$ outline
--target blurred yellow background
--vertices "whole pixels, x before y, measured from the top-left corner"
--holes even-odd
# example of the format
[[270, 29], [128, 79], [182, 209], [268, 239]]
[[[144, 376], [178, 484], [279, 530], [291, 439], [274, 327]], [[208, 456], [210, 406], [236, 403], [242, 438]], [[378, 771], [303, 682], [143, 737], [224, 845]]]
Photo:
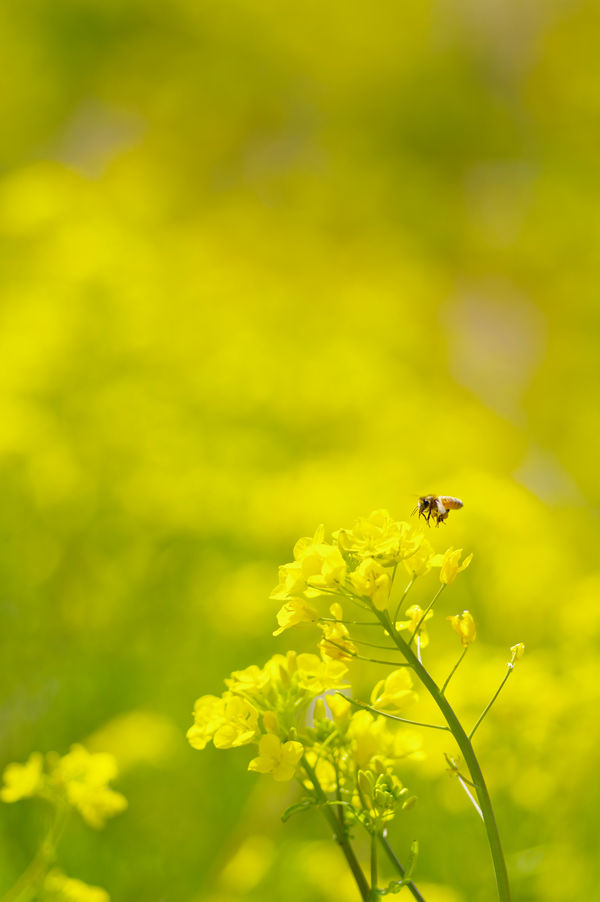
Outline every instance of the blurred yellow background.
[[[294, 791], [247, 772], [248, 750], [194, 753], [184, 740], [196, 696], [221, 692], [226, 673], [291, 647], [314, 648], [310, 632], [271, 637], [277, 604], [267, 598], [295, 540], [324, 522], [329, 532], [380, 506], [406, 519], [419, 493], [458, 494], [466, 506], [431, 537], [440, 552], [452, 543], [476, 554], [472, 566], [444, 596], [443, 615], [470, 608], [480, 635], [453, 686], [452, 701], [471, 723], [503, 676], [509, 645], [524, 641], [526, 654], [475, 742], [495, 801], [516, 901], [600, 900], [597, 877], [599, 704], [600, 572], [597, 556], [599, 488], [598, 142], [600, 138], [600, 8], [592, 2], [471, 0], [373, 4], [173, 0], [10, 0], [0, 7], [1, 80], [0, 207], [0, 586], [2, 689], [0, 764], [24, 760], [33, 749], [66, 751], [73, 741], [117, 754], [130, 809], [98, 835], [73, 819], [62, 844], [60, 863], [71, 875], [106, 887], [114, 901], [232, 902], [353, 900], [356, 896], [341, 857], [316, 814], [278, 822]], [[405, 776], [420, 803], [394, 830], [399, 852], [420, 839], [417, 879], [429, 902], [486, 902], [493, 899], [492, 871], [482, 826], [435, 750]], [[0, 892], [11, 884], [34, 853], [45, 817], [33, 800], [0, 809]], [[441, 677], [457, 650], [441, 615], [431, 625], [430, 667]], [[429, 600], [433, 580], [414, 599]]]

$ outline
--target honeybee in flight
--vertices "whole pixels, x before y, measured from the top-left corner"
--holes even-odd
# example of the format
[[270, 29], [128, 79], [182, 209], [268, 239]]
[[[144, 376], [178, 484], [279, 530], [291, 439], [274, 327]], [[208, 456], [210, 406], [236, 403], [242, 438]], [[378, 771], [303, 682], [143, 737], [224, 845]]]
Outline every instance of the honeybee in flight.
[[463, 502], [458, 498], [451, 496], [429, 494], [418, 498], [417, 506], [412, 512], [413, 516], [417, 511], [419, 517], [423, 516], [427, 521], [430, 526], [430, 520], [433, 516], [437, 526], [445, 521], [448, 517], [450, 510], [457, 510], [463, 507]]

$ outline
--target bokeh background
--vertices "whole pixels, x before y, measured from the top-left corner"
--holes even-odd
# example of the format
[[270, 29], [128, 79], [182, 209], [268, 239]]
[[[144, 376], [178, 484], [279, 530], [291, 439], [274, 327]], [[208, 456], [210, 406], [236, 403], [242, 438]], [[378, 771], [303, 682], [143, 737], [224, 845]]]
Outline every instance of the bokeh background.
[[[323, 521], [331, 531], [380, 506], [408, 518], [416, 495], [431, 491], [459, 495], [466, 507], [432, 536], [439, 551], [452, 544], [475, 552], [473, 565], [444, 596], [443, 615], [470, 608], [480, 635], [454, 685], [452, 699], [467, 721], [476, 717], [504, 673], [509, 645], [522, 640], [528, 649], [476, 741], [498, 811], [516, 901], [598, 899], [600, 571], [597, 558], [599, 487], [599, 259], [600, 9], [579, 0], [433, 0], [415, 4], [240, 0], [9, 0], [0, 7], [2, 141], [0, 145], [0, 656], [2, 677], [0, 764], [80, 741], [118, 756], [130, 809], [97, 834], [73, 817], [61, 846], [60, 863], [71, 875], [107, 888], [113, 900], [350, 902], [356, 897], [341, 856], [315, 813], [280, 824], [279, 813], [294, 797], [294, 789], [245, 772], [250, 750], [193, 752], [184, 739], [195, 697], [220, 691], [226, 673], [290, 647], [313, 649], [311, 630], [271, 637], [277, 604], [268, 600], [278, 564], [290, 560], [293, 542]], [[417, 877], [429, 902], [487, 902], [495, 896], [482, 826], [433, 746], [425, 762], [407, 765], [406, 783], [419, 794], [419, 805], [393, 829], [400, 857], [415, 837], [422, 843]], [[8, 888], [35, 851], [46, 814], [31, 800], [0, 809], [0, 890]], [[434, 621], [428, 660], [439, 677], [454, 660], [458, 647], [442, 616]], [[429, 600], [434, 576], [416, 588], [415, 600]]]

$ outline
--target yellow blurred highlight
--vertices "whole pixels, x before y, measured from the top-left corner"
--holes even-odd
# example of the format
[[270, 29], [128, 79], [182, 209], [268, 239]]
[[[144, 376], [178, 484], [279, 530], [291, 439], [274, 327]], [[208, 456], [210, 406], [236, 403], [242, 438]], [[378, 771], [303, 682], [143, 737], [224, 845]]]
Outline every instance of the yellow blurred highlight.
[[274, 859], [274, 842], [270, 837], [255, 835], [247, 838], [223, 868], [219, 877], [219, 884], [225, 892], [235, 893], [242, 895], [252, 890], [260, 883]]
[[98, 729], [85, 740], [86, 747], [93, 752], [109, 752], [115, 756], [121, 773], [140, 765], [161, 766], [168, 762], [181, 744], [181, 735], [175, 724], [163, 715], [148, 710], [137, 710], [116, 717]]

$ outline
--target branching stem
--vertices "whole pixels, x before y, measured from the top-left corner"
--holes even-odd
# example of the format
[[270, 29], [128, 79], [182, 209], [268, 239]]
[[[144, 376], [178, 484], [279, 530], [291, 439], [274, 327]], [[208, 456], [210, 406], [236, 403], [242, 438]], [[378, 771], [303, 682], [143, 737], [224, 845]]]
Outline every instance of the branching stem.
[[336, 841], [340, 846], [354, 877], [363, 902], [369, 902], [370, 894], [368, 882], [357, 859], [342, 823], [327, 804], [328, 799], [320, 784], [315, 772], [305, 757], [302, 758], [302, 766], [312, 784], [316, 799], [322, 803], [322, 811], [333, 831]]
[[[478, 800], [486, 830], [495, 872], [499, 902], [510, 902], [510, 892], [505, 861], [495, 817], [490, 798], [481, 769], [470, 740], [453, 709], [429, 673], [419, 661], [410, 646], [395, 629], [387, 612], [381, 612], [373, 608], [374, 612], [420, 680], [441, 712], [460, 750], [475, 785]], [[487, 711], [508, 677], [505, 678], [498, 691], [488, 706]], [[429, 607], [430, 609], [442, 590], [440, 589]], [[471, 734], [481, 721], [481, 717]]]
[[351, 704], [356, 707], [367, 710], [374, 714], [383, 716], [396, 721], [411, 725], [446, 731], [450, 731], [450, 726], [425, 723], [404, 718], [375, 708], [359, 701], [343, 696]]
[[68, 812], [67, 805], [57, 801], [50, 827], [31, 862], [12, 887], [1, 897], [0, 902], [27, 902], [36, 896], [49, 868], [53, 864], [56, 853], [56, 848], [65, 825]]
[[434, 606], [437, 600], [447, 585], [443, 582], [438, 591], [423, 612], [421, 617], [409, 638], [407, 645], [410, 646], [415, 638], [418, 634], [422, 624], [425, 620], [427, 615]]
[[496, 692], [483, 711], [469, 734], [469, 740], [470, 740], [492, 706], [502, 689], [513, 669], [512, 665], [509, 665], [506, 673]]
[[[394, 852], [387, 839], [384, 835], [380, 835], [379, 838], [381, 844], [391, 862], [398, 872], [403, 879], [405, 875], [405, 870], [401, 863]], [[424, 898], [414, 883], [411, 881], [405, 885], [417, 902], [425, 902]]]
[[463, 648], [463, 650], [461, 654], [444, 683], [440, 691], [443, 696], [447, 687], [451, 679], [461, 663], [465, 656], [468, 650], [469, 646], [468, 645]]

